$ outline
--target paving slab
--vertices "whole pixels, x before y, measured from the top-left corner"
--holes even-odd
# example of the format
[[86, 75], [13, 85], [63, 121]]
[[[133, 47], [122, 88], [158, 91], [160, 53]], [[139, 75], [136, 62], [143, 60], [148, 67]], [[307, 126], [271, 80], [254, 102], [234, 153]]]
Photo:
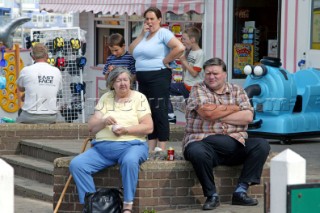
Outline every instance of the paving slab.
[[[259, 199], [259, 204], [256, 206], [244, 207], [246, 206], [235, 206], [228, 204], [225, 203], [220, 205], [220, 206], [213, 210], [208, 210], [204, 211], [201, 209], [182, 209], [176, 210], [156, 211], [159, 213], [198, 213], [203, 212], [226, 213], [263, 213], [264, 211], [263, 203], [263, 199]], [[27, 198], [19, 196], [15, 196], [15, 213], [52, 213], [53, 211], [53, 207], [51, 203]]]

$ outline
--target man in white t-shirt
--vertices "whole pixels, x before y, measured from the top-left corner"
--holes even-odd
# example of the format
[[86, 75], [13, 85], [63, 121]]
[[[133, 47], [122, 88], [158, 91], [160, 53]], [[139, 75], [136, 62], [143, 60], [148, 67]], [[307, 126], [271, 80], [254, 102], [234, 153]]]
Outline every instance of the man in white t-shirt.
[[47, 61], [48, 57], [48, 51], [46, 46], [40, 43], [38, 43], [33, 46], [30, 54], [35, 63], [22, 69], [17, 80], [17, 84], [19, 92], [24, 92], [22, 99], [24, 102], [21, 113], [19, 115], [16, 121], [19, 123], [55, 123], [56, 121], [57, 114], [59, 111], [57, 105], [57, 95], [60, 89], [61, 89], [62, 81], [61, 73], [59, 69], [55, 67], [50, 65]]
[[[204, 60], [204, 55], [203, 51], [198, 44], [201, 36], [201, 33], [199, 29], [195, 27], [191, 27], [186, 29], [182, 35], [182, 42], [186, 48], [190, 50], [188, 54], [185, 53], [180, 59], [181, 64], [184, 71], [183, 83], [171, 83], [170, 88], [170, 96], [182, 96], [186, 99], [188, 98], [192, 87], [197, 83], [204, 81], [204, 73], [202, 67]], [[168, 112], [168, 119], [170, 123], [176, 123], [176, 117], [174, 114], [173, 107], [171, 102], [169, 99]]]

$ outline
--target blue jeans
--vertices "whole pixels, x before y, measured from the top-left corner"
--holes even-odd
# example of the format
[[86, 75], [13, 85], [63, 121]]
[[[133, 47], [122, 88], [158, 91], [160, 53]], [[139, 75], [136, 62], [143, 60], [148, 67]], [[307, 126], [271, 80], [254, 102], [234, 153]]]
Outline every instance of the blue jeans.
[[124, 189], [124, 202], [132, 202], [136, 191], [136, 187], [138, 179], [139, 167], [148, 157], [148, 145], [146, 142], [142, 142], [138, 140], [131, 141], [118, 142], [108, 141], [102, 141], [98, 142], [94, 141], [92, 143], [93, 147], [72, 159], [70, 163], [69, 169], [76, 184], [79, 196], [79, 200], [81, 204], [84, 204], [85, 192], [95, 192], [96, 190], [92, 175], [108, 167], [118, 164], [120, 165], [120, 170], [122, 178], [122, 182]]
[[[189, 98], [189, 93], [190, 93], [186, 88], [184, 84], [185, 83], [171, 83], [170, 88], [170, 95], [175, 96], [180, 96], [182, 95], [185, 99]], [[172, 113], [174, 112], [171, 100], [170, 101], [170, 97], [168, 103], [168, 113]]]

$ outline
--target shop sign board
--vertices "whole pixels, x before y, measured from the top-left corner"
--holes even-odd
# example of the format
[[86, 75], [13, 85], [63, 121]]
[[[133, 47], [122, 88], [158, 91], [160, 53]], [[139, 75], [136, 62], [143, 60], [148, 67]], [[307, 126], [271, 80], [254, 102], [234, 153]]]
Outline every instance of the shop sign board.
[[233, 74], [236, 75], [242, 75], [244, 74], [243, 70], [244, 66], [248, 65], [248, 64], [252, 65], [253, 63], [253, 45], [251, 44], [237, 43], [235, 44], [234, 45], [234, 67]]

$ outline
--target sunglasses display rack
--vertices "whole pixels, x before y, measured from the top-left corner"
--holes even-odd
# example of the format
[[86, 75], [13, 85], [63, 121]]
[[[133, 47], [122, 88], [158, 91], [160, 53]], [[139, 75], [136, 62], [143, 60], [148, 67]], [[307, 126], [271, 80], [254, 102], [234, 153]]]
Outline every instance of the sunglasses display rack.
[[85, 53], [85, 42], [84, 44], [80, 41], [81, 35], [80, 27], [73, 27], [71, 28], [58, 28], [54, 29], [50, 28], [38, 29], [32, 29], [30, 39], [32, 45], [36, 43], [44, 43], [48, 48], [48, 63], [60, 69], [62, 76], [62, 89], [58, 95], [58, 105], [60, 112], [58, 119], [59, 122], [78, 123], [85, 123], [85, 102], [84, 104], [86, 86], [83, 80], [83, 70], [86, 62]]

